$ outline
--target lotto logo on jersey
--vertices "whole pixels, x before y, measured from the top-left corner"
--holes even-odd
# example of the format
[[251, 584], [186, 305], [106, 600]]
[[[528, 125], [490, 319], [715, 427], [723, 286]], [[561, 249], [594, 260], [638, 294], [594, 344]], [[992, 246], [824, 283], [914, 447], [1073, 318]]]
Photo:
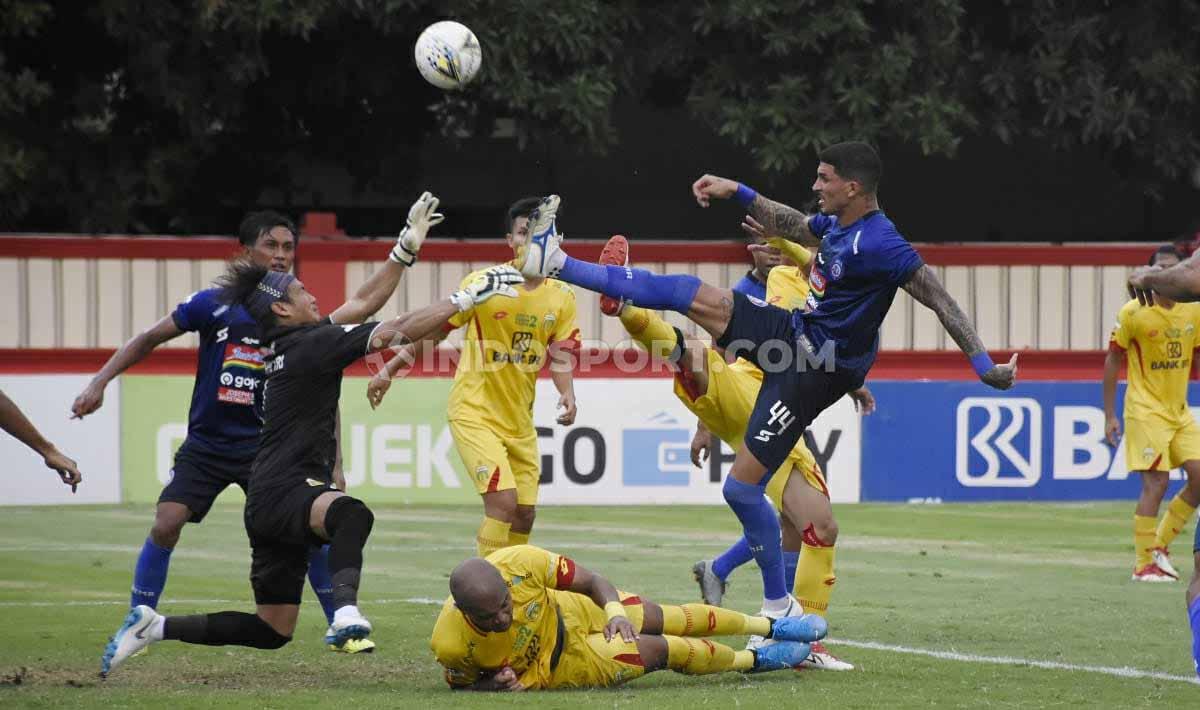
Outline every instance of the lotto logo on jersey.
[[1032, 487], [1040, 481], [1042, 468], [1042, 410], [1037, 400], [1030, 398], [1004, 398], [973, 397], [963, 399], [958, 405], [956, 415], [956, 479], [965, 487]]

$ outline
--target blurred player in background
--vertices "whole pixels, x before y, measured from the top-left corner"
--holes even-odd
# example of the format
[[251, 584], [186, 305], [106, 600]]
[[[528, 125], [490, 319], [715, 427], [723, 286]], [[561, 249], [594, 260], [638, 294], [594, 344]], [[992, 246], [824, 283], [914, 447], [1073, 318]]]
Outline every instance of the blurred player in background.
[[56, 446], [45, 438], [9, 397], [0, 390], [0, 428], [20, 441], [41, 456], [46, 466], [56, 472], [65, 484], [70, 486], [74, 494], [82, 478], [75, 461], [58, 450]]
[[[698, 675], [732, 671], [755, 672], [788, 669], [808, 655], [809, 643], [824, 636], [828, 627], [823, 619], [814, 615], [773, 620], [703, 604], [659, 605], [641, 597], [618, 591], [608, 580], [561, 555], [529, 545], [519, 545], [461, 563], [450, 575], [450, 593], [434, 626], [430, 644], [451, 688], [485, 691], [506, 691], [615, 686], [664, 668], [685, 674]], [[755, 632], [776, 642], [756, 650], [740, 651], [696, 637], [749, 634]]]
[[1197, 674], [1200, 675], [1200, 525], [1198, 525], [1195, 532], [1195, 539], [1193, 545], [1194, 569], [1192, 579], [1186, 592], [1186, 598], [1190, 624], [1193, 636], [1193, 655]]
[[[198, 332], [200, 340], [187, 436], [176, 453], [170, 477], [157, 502], [155, 520], [136, 563], [131, 596], [131, 608], [141, 605], [155, 608], [165, 586], [170, 558], [186, 522], [201, 523], [219, 494], [234, 483], [246, 492], [253, 462], [258, 450], [262, 416], [261, 392], [267, 351], [259, 327], [242, 306], [217, 303], [217, 289], [211, 288], [192, 294], [171, 313], [120, 347], [71, 406], [75, 417], [84, 417], [102, 406], [104, 390], [108, 383], [162, 344], [187, 332]], [[353, 297], [330, 315], [332, 323], [358, 323], [378, 311], [392, 294], [406, 267], [412, 264], [429, 228], [441, 221], [437, 198], [425, 192], [411, 207], [407, 224], [383, 265], [359, 289]], [[287, 274], [292, 270], [299, 240], [292, 220], [274, 212], [264, 211], [248, 214], [238, 229], [244, 258], [274, 272]], [[311, 585], [332, 625], [332, 595], [327, 562], [328, 548], [320, 545], [313, 549], [309, 568]], [[348, 652], [371, 651], [373, 642], [354, 642], [341, 646], [330, 645], [331, 650]], [[339, 464], [335, 476], [340, 488], [345, 488]]]
[[[443, 337], [460, 325], [467, 328], [447, 407], [451, 432], [460, 456], [484, 503], [484, 519], [477, 533], [477, 550], [480, 557], [507, 546], [528, 543], [535, 517], [541, 468], [537, 437], [532, 415], [537, 374], [549, 358], [551, 377], [560, 396], [558, 424], [571, 425], [577, 414], [572, 368], [580, 343], [574, 291], [567, 285], [553, 279], [527, 278], [516, 299], [499, 299], [451, 319]], [[529, 215], [538, 205], [541, 198], [532, 197], [519, 200], [508, 208], [505, 239], [510, 247], [517, 250], [528, 237]], [[398, 355], [368, 385], [368, 400], [377, 407], [399, 368], [413, 360], [416, 347]], [[476, 272], [464, 278], [464, 285], [481, 273]]]
[[[270, 348], [263, 391], [264, 423], [246, 498], [244, 521], [251, 546], [251, 580], [257, 613], [232, 612], [165, 617], [144, 604], [133, 609], [105, 649], [101, 669], [102, 677], [151, 643], [166, 639], [204, 645], [235, 645], [275, 650], [289, 643], [295, 629], [311, 548], [327, 541], [334, 617], [330, 630], [333, 645], [341, 646], [351, 639], [364, 639], [373, 628], [357, 607], [364, 547], [375, 520], [368, 506], [338, 489], [332, 477], [336, 456], [335, 429], [344, 368], [363, 356], [399, 346], [443, 327], [448, 318], [498, 294], [515, 295], [512, 287], [523, 279], [510, 265], [487, 271], [446, 300], [381, 323], [336, 325], [331, 318], [322, 318], [315, 299], [295, 277], [245, 260], [232, 263], [220, 281], [220, 302], [241, 305], [258, 326]], [[335, 315], [355, 308], [348, 302], [334, 311]]]
[[[637, 343], [658, 358], [671, 362], [676, 371], [674, 390], [680, 401], [699, 418], [696, 439], [702, 439], [699, 448], [693, 440], [693, 463], [698, 466], [713, 446], [712, 433], [735, 448], [741, 440], [763, 377], [762, 371], [743, 358], [728, 365], [718, 352], [698, 339], [685, 337], [654, 312], [602, 296], [599, 307], [607, 315], [618, 315], [624, 328]], [[825, 617], [836, 579], [834, 572], [834, 546], [838, 533], [823, 472], [801, 437], [764, 491], [781, 515], [785, 580], [792, 581], [795, 603], [787, 614], [813, 613]], [[807, 248], [776, 238], [766, 245], [751, 247], [757, 263], [770, 265], [764, 300], [789, 310], [802, 308], [809, 288], [802, 270], [813, 258]], [[697, 562], [692, 570], [705, 604], [721, 605], [727, 577], [736, 568], [754, 559], [749, 542], [744, 536], [716, 559]], [[811, 653], [801, 666], [832, 670], [852, 670], [853, 666], [831, 655], [821, 642], [814, 642]], [[619, 235], [610, 239], [600, 256], [600, 264], [628, 265], [629, 247], [627, 240]], [[865, 412], [875, 406], [869, 391], [864, 387], [850, 394]], [[749, 647], [758, 647], [764, 639], [753, 636]], [[755, 245], [766, 239], [754, 238]]]
[[723, 486], [723, 496], [741, 524], [763, 578], [765, 615], [780, 617], [793, 605], [784, 578], [778, 515], [763, 495], [767, 483], [817, 416], [847, 393], [861, 387], [878, 351], [879, 329], [897, 290], [902, 288], [934, 312], [971, 363], [981, 381], [995, 389], [1009, 389], [1015, 381], [1016, 356], [1003, 366], [993, 363], [972, 324], [929, 267], [880, 210], [876, 193], [883, 169], [877, 152], [863, 142], [848, 142], [822, 149], [812, 190], [817, 194], [820, 213], [811, 216], [767, 198], [732, 180], [705, 174], [691, 186], [698, 203], [706, 207], [712, 199], [736, 198], [768, 233], [819, 248], [811, 275], [812, 286], [805, 311], [787, 311], [728, 289], [714, 287], [691, 275], [659, 275], [641, 269], [584, 262], [566, 255], [554, 217], [561, 198], [549, 195], [531, 217], [531, 235], [517, 260], [524, 275], [547, 275], [649, 309], [667, 309], [683, 314], [710, 333], [718, 346], [742, 354], [764, 371], [764, 378], [729, 475]]
[[[767, 300], [767, 285], [770, 274], [774, 268], [781, 264], [783, 258], [780, 253], [764, 250], [754, 250], [750, 252], [753, 267], [731, 287], [731, 290], [755, 297], [761, 300]], [[755, 236], [746, 234], [747, 244], [756, 244], [762, 241]]]
[[[1143, 308], [1135, 299], [1122, 306], [1112, 333], [1104, 368], [1103, 395], [1106, 418], [1106, 437], [1115, 447], [1121, 435], [1121, 424], [1116, 415], [1115, 396], [1120, 365], [1128, 358], [1127, 385], [1124, 407], [1126, 465], [1129, 471], [1141, 474], [1142, 486], [1134, 517], [1135, 564], [1132, 577], [1133, 581], [1161, 582], [1178, 580], [1179, 574], [1169, 560], [1168, 546], [1182, 530], [1200, 502], [1200, 431], [1186, 400], [1194, 350], [1200, 343], [1196, 330], [1200, 325], [1200, 303], [1178, 303], [1163, 294], [1156, 294], [1153, 304]], [[1169, 470], [1182, 466], [1187, 475], [1187, 483], [1171, 501], [1161, 521], [1157, 520], [1159, 508], [1169, 484]], [[1173, 246], [1162, 246], [1151, 256], [1150, 266], [1165, 269], [1180, 264], [1180, 257]]]

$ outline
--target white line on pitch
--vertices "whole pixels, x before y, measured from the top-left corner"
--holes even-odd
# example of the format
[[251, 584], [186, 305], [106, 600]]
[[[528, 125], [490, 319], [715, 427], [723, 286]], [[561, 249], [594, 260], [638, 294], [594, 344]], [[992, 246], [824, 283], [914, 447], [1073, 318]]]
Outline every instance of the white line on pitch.
[[1109, 667], [1084, 665], [1010, 657], [988, 656], [884, 644], [876, 642], [847, 640], [843, 639], [827, 639], [830, 644], [905, 654], [917, 655], [947, 660], [971, 663], [1022, 666], [1044, 669], [1094, 673], [1127, 678], [1145, 678], [1181, 682], [1200, 685], [1200, 680], [1195, 676], [1183, 676], [1151, 671], [1147, 671], [1126, 667]]

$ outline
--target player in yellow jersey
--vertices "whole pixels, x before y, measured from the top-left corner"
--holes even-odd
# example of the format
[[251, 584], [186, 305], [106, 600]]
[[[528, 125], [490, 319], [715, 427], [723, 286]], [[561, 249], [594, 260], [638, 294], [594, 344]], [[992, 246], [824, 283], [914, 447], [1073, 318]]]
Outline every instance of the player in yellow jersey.
[[[672, 361], [678, 370], [674, 385], [677, 398], [699, 418], [698, 438], [705, 449], [704, 439], [709, 432], [736, 447], [741, 440], [762, 381], [762, 371], [742, 358], [729, 365], [716, 350], [695, 339], [686, 339], [652, 311], [602, 297], [600, 309], [608, 315], [617, 315], [634, 340], [654, 355]], [[782, 543], [794, 597], [790, 610], [774, 611], [764, 607], [764, 615], [811, 613], [825, 616], [836, 579], [834, 572], [834, 546], [838, 533], [823, 473], [802, 438], [765, 489], [781, 516]], [[803, 270], [812, 257], [807, 250], [784, 240], [774, 240], [759, 253], [772, 258], [776, 265], [769, 269], [766, 290], [767, 301], [788, 309], [802, 308], [809, 288]], [[725, 579], [731, 570], [753, 558], [750, 544], [743, 538], [717, 559], [698, 562], [692, 569], [706, 603], [719, 605], [724, 593]], [[850, 670], [854, 667], [830, 654], [819, 642], [803, 666], [832, 670]], [[624, 237], [614, 236], [601, 254], [601, 264], [628, 264], [629, 246]], [[870, 393], [865, 387], [851, 394], [862, 410], [868, 412], [875, 406]], [[700, 454], [694, 443], [693, 460], [698, 466]], [[790, 264], [779, 263], [785, 257]]]
[[[1200, 346], [1196, 328], [1200, 328], [1200, 303], [1178, 303], [1156, 294], [1153, 305], [1143, 307], [1134, 299], [1120, 309], [1104, 365], [1103, 393], [1108, 441], [1116, 446], [1122, 426], [1116, 415], [1115, 400], [1117, 378], [1121, 364], [1127, 359], [1127, 387], [1124, 406], [1126, 468], [1141, 475], [1142, 486], [1134, 517], [1135, 564], [1132, 580], [1153, 582], [1178, 580], [1179, 575], [1169, 560], [1168, 547], [1200, 503], [1200, 430], [1186, 402], [1194, 348]], [[1168, 471], [1182, 465], [1188, 482], [1171, 501], [1161, 521], [1156, 518], [1169, 483]], [[1181, 261], [1175, 247], [1163, 246], [1151, 258], [1150, 265], [1168, 269]]]
[[[452, 436], [467, 471], [483, 500], [485, 517], [477, 533], [477, 549], [481, 557], [505, 546], [528, 543], [534, 522], [540, 474], [540, 459], [532, 413], [537, 373], [551, 359], [551, 376], [560, 395], [558, 424], [570, 425], [577, 415], [571, 365], [580, 344], [573, 287], [553, 279], [526, 279], [515, 298], [496, 298], [453, 318], [442, 337], [461, 325], [467, 328], [447, 409]], [[538, 205], [541, 198], [531, 197], [517, 201], [508, 209], [506, 241], [515, 250], [528, 236], [528, 216]], [[414, 347], [398, 354], [368, 387], [368, 399], [377, 407], [397, 370], [411, 360]], [[477, 272], [467, 276], [463, 284], [476, 277]]]
[[[618, 591], [609, 581], [568, 558], [534, 546], [521, 545], [504, 548], [483, 559], [473, 557], [457, 566], [449, 578], [451, 596], [445, 601], [429, 642], [451, 688], [498, 691], [614, 686], [663, 668], [694, 675], [731, 671], [754, 672], [792, 668], [809, 654], [809, 643], [825, 636], [827, 622], [815, 614], [774, 620], [703, 604], [659, 605], [636, 595]], [[776, 642], [760, 649], [739, 651], [698, 637], [759, 633]]]

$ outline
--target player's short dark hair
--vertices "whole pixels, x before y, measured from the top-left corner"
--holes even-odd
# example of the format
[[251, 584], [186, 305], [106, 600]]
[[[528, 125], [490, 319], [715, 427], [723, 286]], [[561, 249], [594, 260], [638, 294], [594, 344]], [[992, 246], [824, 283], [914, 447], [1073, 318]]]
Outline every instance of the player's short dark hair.
[[276, 227], [284, 227], [292, 233], [297, 245], [299, 240], [299, 233], [293, 221], [284, 215], [274, 211], [264, 210], [247, 213], [240, 224], [238, 233], [239, 241], [243, 246], [252, 247], [256, 244], [259, 238]]
[[842, 178], [859, 182], [867, 193], [873, 193], [877, 191], [883, 172], [882, 162], [876, 150], [864, 142], [852, 141], [831, 145], [820, 151], [818, 155], [819, 161], [831, 165]]
[[[215, 300], [226, 305], [246, 305], [257, 288], [269, 271], [266, 267], [259, 265], [248, 259], [236, 259], [229, 262], [224, 273], [214, 281], [218, 289]], [[264, 332], [278, 324], [272, 310], [268, 309], [263, 317], [256, 319], [260, 329]], [[285, 291], [283, 300], [291, 301]]]
[[1153, 252], [1149, 258], [1147, 265], [1154, 266], [1157, 261], [1159, 255], [1168, 255], [1176, 257], [1180, 261], [1184, 260], [1183, 254], [1173, 245], [1162, 245]]
[[530, 196], [519, 199], [510, 205], [507, 211], [505, 225], [506, 233], [511, 233], [514, 224], [517, 218], [522, 217], [528, 218], [541, 202], [542, 197]]

